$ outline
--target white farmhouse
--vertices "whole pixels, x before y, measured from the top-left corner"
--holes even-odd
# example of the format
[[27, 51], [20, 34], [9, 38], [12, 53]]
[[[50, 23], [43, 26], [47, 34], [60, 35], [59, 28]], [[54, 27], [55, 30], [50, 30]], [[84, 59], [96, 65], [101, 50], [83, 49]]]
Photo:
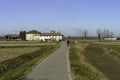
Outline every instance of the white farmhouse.
[[63, 35], [59, 33], [57, 33], [54, 31], [52, 31], [48, 33], [42, 33], [36, 30], [33, 30], [26, 33], [26, 40], [31, 41], [29, 40], [42, 41], [61, 41], [63, 39]]

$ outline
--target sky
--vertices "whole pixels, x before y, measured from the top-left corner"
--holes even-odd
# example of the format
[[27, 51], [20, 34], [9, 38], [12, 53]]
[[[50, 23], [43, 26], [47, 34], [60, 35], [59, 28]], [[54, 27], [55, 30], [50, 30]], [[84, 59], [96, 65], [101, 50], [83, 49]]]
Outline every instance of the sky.
[[88, 35], [95, 36], [96, 34], [96, 30], [99, 29], [103, 30], [104, 29], [109, 29], [109, 30], [114, 32], [115, 35], [119, 36], [120, 34], [120, 0], [0, 0], [0, 35], [11, 34], [19, 33], [19, 31], [23, 30], [27, 31], [32, 30], [37, 30], [41, 32], [47, 32], [51, 30], [55, 30], [61, 32], [63, 35], [68, 36], [79, 36], [81, 30], [88, 30]]

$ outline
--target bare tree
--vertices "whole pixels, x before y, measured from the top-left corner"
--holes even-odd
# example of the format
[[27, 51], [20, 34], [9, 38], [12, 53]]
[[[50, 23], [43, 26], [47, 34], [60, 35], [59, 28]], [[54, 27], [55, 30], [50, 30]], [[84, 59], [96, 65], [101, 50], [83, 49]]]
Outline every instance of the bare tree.
[[110, 38], [111, 37], [111, 33], [108, 29], [104, 29], [103, 32], [103, 38]]
[[80, 30], [79, 28], [80, 40], [82, 37], [81, 36], [82, 32], [81, 28]]
[[102, 33], [100, 29], [98, 29], [97, 32], [98, 37], [99, 41], [100, 43], [101, 41]]
[[111, 41], [114, 36], [114, 33], [111, 31], [107, 29], [104, 29], [102, 32], [102, 37], [105, 38], [111, 38]]
[[110, 35], [111, 41], [114, 36], [114, 34], [111, 30]]
[[109, 30], [106, 30], [106, 37], [109, 38], [110, 38], [110, 34], [111, 34]]
[[115, 37], [114, 36], [114, 33], [111, 31], [111, 38]]
[[86, 39], [88, 35], [88, 30], [83, 30], [82, 32], [84, 39]]

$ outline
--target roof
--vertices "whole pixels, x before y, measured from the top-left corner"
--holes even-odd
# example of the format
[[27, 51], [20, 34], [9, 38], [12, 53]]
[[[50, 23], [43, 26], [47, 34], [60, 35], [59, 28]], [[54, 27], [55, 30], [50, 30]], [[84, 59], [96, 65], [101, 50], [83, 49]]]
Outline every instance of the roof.
[[6, 35], [5, 36], [15, 37], [19, 37], [19, 34], [8, 34]]
[[41, 33], [41, 36], [62, 36], [62, 34], [58, 33]]
[[32, 30], [26, 33], [27, 34], [40, 34], [42, 36], [64, 36], [62, 34], [58, 33], [54, 32], [56, 31], [47, 33], [42, 33], [36, 30]]
[[0, 36], [0, 39], [5, 39], [5, 37], [4, 36]]
[[40, 34], [40, 32], [36, 30], [32, 30], [26, 33], [27, 34]]

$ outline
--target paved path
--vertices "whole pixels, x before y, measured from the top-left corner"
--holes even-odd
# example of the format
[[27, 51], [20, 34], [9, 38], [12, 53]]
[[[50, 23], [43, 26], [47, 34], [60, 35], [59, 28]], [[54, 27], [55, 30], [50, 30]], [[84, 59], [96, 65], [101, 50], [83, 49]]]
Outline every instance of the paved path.
[[62, 42], [62, 46], [55, 52], [45, 60], [33, 69], [33, 71], [27, 76], [27, 80], [71, 80], [70, 70], [69, 65], [68, 54], [68, 50], [67, 46], [65, 42]]

